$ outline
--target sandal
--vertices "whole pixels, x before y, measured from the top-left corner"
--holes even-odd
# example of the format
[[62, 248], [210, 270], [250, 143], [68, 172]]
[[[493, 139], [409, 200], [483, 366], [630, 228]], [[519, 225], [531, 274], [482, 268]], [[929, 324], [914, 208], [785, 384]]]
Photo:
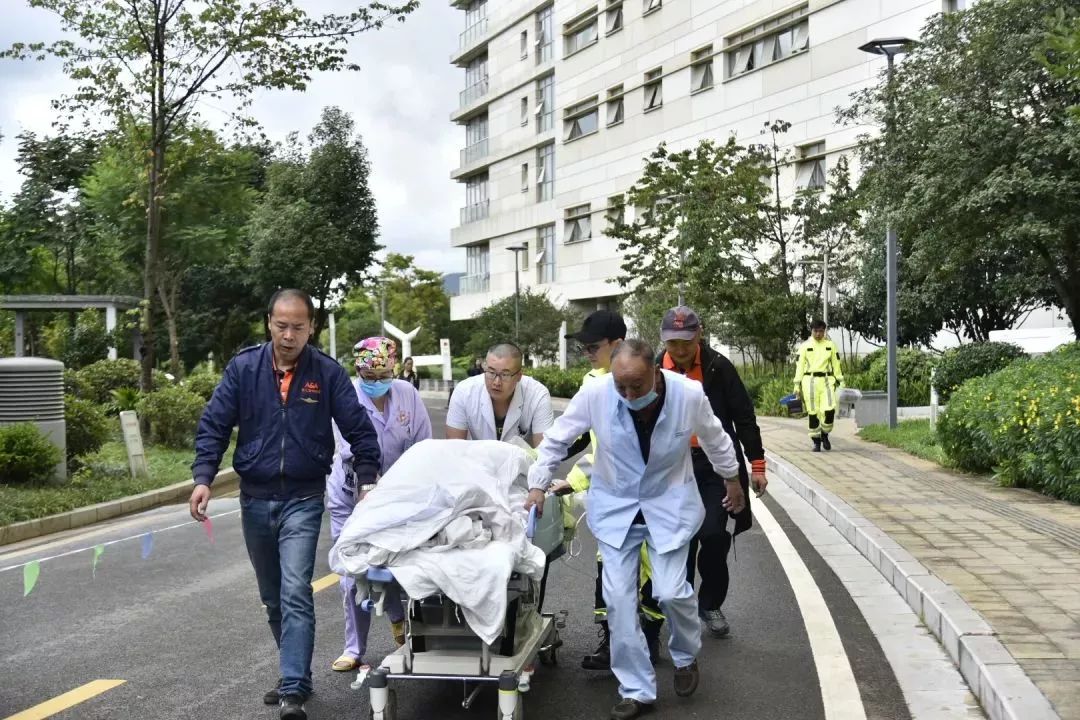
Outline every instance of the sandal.
[[359, 668], [361, 664], [359, 660], [348, 655], [343, 655], [333, 662], [331, 667], [334, 672], [350, 672]]

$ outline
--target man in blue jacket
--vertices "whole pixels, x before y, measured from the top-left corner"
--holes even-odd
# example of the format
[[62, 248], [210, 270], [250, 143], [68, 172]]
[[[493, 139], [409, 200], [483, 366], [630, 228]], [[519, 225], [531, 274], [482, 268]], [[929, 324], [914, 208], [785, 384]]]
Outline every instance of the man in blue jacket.
[[307, 720], [303, 704], [312, 691], [311, 671], [315, 626], [311, 583], [324, 505], [324, 490], [335, 449], [332, 419], [352, 449], [352, 473], [345, 483], [360, 497], [375, 483], [381, 457], [377, 435], [343, 368], [332, 358], [307, 344], [313, 330], [314, 307], [309, 296], [302, 291], [289, 289], [276, 291], [269, 304], [267, 317], [272, 342], [241, 351], [230, 362], [199, 423], [195, 441], [196, 455], [192, 468], [195, 485], [190, 501], [191, 516], [204, 522], [213, 482], [235, 425], [239, 427], [233, 466], [240, 478], [242, 529], [271, 629], [280, 652], [280, 678], [277, 687], [265, 695], [266, 704], [279, 704], [281, 720]]

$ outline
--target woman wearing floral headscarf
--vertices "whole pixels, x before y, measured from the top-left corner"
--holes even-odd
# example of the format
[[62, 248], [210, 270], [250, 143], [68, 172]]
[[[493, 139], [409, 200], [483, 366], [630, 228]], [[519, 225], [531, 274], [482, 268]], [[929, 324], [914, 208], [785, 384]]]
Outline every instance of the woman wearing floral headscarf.
[[[357, 378], [355, 384], [361, 405], [366, 409], [378, 435], [381, 452], [381, 474], [385, 474], [391, 465], [412, 445], [431, 437], [431, 422], [418, 391], [407, 381], [393, 379], [398, 354], [394, 340], [383, 337], [371, 337], [360, 341], [352, 348]], [[331, 514], [331, 532], [334, 543], [357, 503], [372, 486], [357, 487], [349, 469], [350, 450], [339, 437], [338, 450], [329, 481], [327, 506]], [[371, 616], [357, 605], [355, 582], [351, 577], [342, 576], [340, 583], [343, 595], [345, 619], [345, 646], [343, 654], [331, 665], [333, 670], [343, 672], [353, 671], [363, 665]], [[397, 595], [388, 592], [385, 604], [396, 642], [403, 644], [405, 639], [404, 610]]]

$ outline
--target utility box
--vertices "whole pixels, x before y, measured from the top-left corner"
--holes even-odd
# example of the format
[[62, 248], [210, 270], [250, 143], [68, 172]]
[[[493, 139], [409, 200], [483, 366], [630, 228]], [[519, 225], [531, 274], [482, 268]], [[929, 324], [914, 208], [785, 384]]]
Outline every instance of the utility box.
[[28, 422], [33, 423], [60, 451], [61, 459], [54, 472], [55, 479], [62, 482], [67, 480], [66, 455], [66, 426], [64, 410], [64, 400], [63, 363], [49, 359], [30, 357], [0, 358], [0, 426]]
[[888, 424], [888, 395], [886, 391], [862, 391], [861, 396], [855, 404], [855, 416], [856, 426], [860, 429], [867, 426], [877, 424]]

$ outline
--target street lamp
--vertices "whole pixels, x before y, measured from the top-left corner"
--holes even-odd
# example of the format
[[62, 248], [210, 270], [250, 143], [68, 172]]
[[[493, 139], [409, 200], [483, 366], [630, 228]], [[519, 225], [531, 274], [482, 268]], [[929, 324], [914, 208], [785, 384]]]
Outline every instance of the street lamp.
[[[890, 221], [886, 237], [887, 338], [887, 391], [889, 408], [888, 423], [890, 428], [897, 428], [897, 398], [898, 390], [896, 354], [898, 337], [897, 326], [897, 235]], [[902, 37], [873, 39], [858, 49], [871, 54], [885, 56], [887, 60], [887, 102], [885, 135], [887, 164], [889, 157], [888, 148], [894, 120], [893, 91], [894, 59], [897, 55], [907, 52], [916, 41]]]
[[[685, 217], [684, 222], [680, 224], [677, 230], [677, 241], [679, 248], [679, 267], [678, 290], [678, 306], [684, 306], [684, 275], [683, 271], [685, 264], [685, 246], [683, 234], [683, 228], [685, 224]], [[663, 197], [656, 201], [656, 206], [664, 206], [680, 204], [687, 198], [682, 194], [673, 194]]]
[[515, 287], [514, 305], [515, 327], [515, 342], [519, 341], [520, 310], [519, 306], [520, 298], [520, 281], [519, 277], [520, 265], [518, 253], [523, 252], [528, 252], [528, 248], [526, 245], [508, 246], [507, 250], [514, 253]]

